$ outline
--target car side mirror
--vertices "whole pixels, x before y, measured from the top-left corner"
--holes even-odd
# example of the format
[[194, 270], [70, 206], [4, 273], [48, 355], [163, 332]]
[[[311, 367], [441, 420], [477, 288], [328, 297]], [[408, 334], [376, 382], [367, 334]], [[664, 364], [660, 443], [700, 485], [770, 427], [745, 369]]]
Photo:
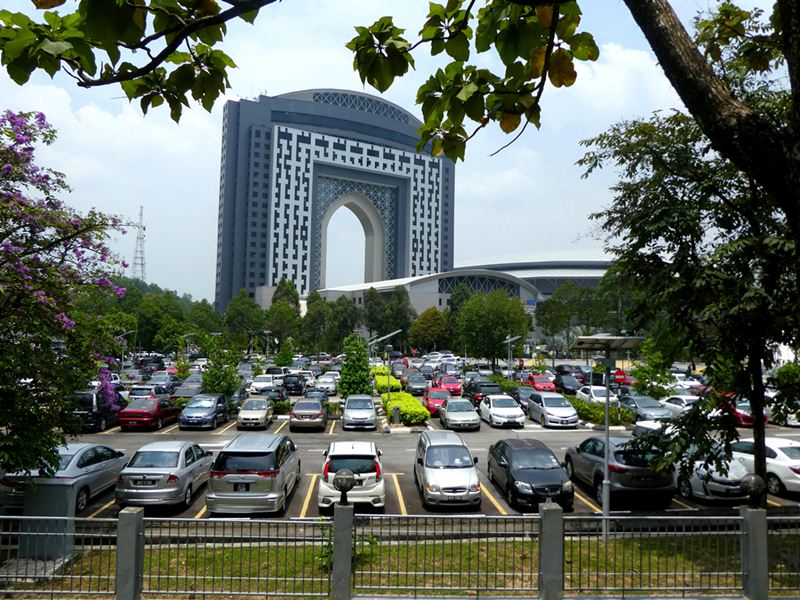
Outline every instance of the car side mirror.
[[478, 462], [478, 457], [473, 457], [473, 461], [477, 466]]
[[125, 456], [125, 453], [121, 451], [117, 451], [116, 454], [116, 456], [120, 458]]
[[422, 465], [423, 463], [423, 462], [422, 458], [417, 458], [416, 461], [418, 465]]
[[566, 469], [566, 463], [567, 462], [563, 461], [560, 463], [561, 467]]
[[206, 456], [213, 456], [213, 451], [209, 450], [208, 450], [203, 454]]
[[[507, 461], [503, 458], [499, 458], [498, 461], [498, 463], [499, 465], [504, 467], [508, 465]], [[475, 458], [477, 464], [477, 457], [476, 459]]]
[[378, 449], [377, 452], [378, 456], [382, 456], [383, 453], [382, 450]]

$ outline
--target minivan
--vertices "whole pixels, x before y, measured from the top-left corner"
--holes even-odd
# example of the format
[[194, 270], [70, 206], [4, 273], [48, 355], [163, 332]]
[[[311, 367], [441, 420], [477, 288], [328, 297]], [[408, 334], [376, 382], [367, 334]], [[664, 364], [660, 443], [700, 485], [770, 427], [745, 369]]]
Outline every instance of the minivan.
[[78, 419], [85, 429], [90, 429], [102, 432], [109, 426], [118, 423], [118, 413], [128, 405], [117, 391], [105, 392], [109, 396], [105, 398], [101, 388], [98, 388], [76, 392], [71, 413], [73, 417]]
[[416, 449], [414, 469], [414, 478], [422, 498], [423, 506], [427, 508], [440, 505], [467, 506], [480, 510], [482, 496], [481, 487], [476, 466], [478, 459], [472, 456], [468, 448], [459, 435], [454, 431], [424, 431], [420, 436]]
[[297, 446], [287, 435], [263, 433], [239, 435], [221, 449], [211, 468], [206, 494], [206, 505], [209, 513], [229, 513], [246, 514], [284, 511], [290, 494], [299, 481], [301, 464]]

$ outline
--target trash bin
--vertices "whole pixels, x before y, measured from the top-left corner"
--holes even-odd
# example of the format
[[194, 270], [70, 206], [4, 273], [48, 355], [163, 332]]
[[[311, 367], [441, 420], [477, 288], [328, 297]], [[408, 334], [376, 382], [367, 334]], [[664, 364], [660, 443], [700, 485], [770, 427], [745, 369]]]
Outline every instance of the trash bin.
[[394, 425], [400, 424], [400, 411], [399, 406], [394, 406], [392, 412], [392, 421]]

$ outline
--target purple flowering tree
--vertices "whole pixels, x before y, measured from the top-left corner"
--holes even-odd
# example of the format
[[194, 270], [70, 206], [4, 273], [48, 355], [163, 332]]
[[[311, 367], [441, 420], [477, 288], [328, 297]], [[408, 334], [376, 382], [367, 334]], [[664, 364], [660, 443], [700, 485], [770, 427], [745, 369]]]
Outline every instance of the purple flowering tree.
[[98, 374], [98, 360], [105, 360], [116, 343], [112, 333], [99, 316], [88, 314], [76, 309], [76, 299], [90, 289], [121, 296], [125, 290], [114, 285], [110, 275], [120, 264], [107, 245], [110, 233], [123, 229], [120, 219], [93, 210], [82, 216], [57, 197], [70, 191], [62, 174], [35, 164], [34, 156], [36, 144], [50, 144], [57, 136], [43, 114], [6, 112], [0, 115], [0, 433], [0, 473], [39, 469], [49, 473], [56, 460], [57, 449], [76, 425], [69, 417], [74, 392], [87, 386]]

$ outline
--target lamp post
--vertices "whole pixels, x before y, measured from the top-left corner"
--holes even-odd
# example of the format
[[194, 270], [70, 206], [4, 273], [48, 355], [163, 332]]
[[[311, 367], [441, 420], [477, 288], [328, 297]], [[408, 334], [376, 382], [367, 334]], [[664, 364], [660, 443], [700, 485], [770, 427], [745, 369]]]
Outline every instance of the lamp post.
[[[385, 407], [388, 408], [391, 403], [391, 386], [390, 382], [391, 376], [391, 366], [387, 366], [387, 401]], [[389, 344], [385, 345], [385, 350], [387, 357], [387, 363], [391, 364], [391, 361], [389, 359], [390, 354], [393, 350], [393, 346]]]
[[124, 362], [124, 357], [126, 342], [123, 338], [128, 335], [135, 332], [135, 330], [131, 330], [118, 335], [115, 337], [120, 340], [121, 351], [120, 362], [120, 370]]
[[511, 370], [512, 352], [512, 343], [520, 339], [522, 336], [509, 336], [502, 342], [508, 344], [508, 356], [506, 366], [507, 364], [507, 378], [510, 379], [512, 378]]

